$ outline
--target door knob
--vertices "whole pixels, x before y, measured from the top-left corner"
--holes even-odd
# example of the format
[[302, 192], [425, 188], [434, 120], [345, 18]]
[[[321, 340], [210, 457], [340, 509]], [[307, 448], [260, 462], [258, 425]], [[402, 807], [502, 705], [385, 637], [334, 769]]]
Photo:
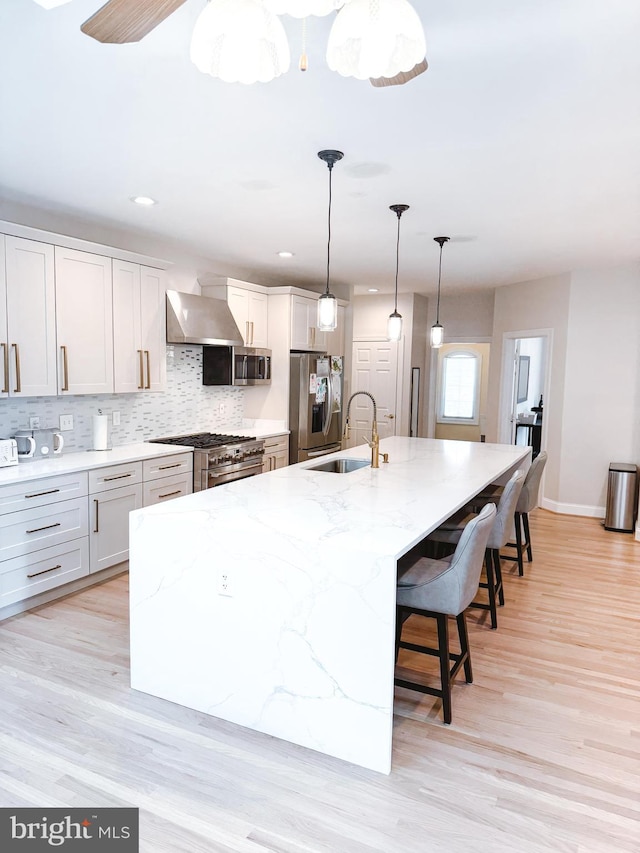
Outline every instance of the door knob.
[[394, 414], [388, 414], [384, 416], [390, 420], [395, 418]]

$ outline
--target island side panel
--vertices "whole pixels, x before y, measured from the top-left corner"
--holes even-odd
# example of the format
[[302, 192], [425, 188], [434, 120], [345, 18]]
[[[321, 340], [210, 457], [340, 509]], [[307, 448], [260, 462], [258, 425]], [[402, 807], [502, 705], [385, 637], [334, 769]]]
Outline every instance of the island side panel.
[[[325, 540], [310, 545], [306, 537], [241, 522], [235, 510], [183, 511], [178, 501], [164, 506], [162, 513], [132, 513], [130, 557], [131, 637], [131, 684], [133, 688], [383, 773], [390, 773], [392, 740], [396, 557], [371, 553], [364, 542], [357, 552]], [[228, 570], [230, 595], [220, 595], [219, 578], [222, 569]]]

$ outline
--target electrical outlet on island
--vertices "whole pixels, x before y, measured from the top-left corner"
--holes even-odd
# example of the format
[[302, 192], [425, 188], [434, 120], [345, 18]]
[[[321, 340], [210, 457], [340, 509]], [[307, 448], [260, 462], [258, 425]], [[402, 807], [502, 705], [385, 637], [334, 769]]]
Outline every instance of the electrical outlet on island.
[[218, 573], [218, 577], [217, 590], [219, 595], [224, 596], [233, 597], [233, 591], [230, 570], [226, 569], [220, 569]]

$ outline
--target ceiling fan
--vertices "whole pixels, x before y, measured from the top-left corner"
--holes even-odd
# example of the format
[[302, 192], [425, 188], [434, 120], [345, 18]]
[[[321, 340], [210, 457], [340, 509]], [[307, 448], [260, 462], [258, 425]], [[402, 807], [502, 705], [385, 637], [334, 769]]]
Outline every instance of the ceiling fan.
[[82, 24], [81, 29], [83, 33], [103, 43], [121, 44], [139, 41], [187, 1], [185, 0], [108, 0], [98, 11]]
[[[80, 31], [102, 43], [124, 44], [139, 41], [184, 4], [187, 0], [109, 0], [101, 8], [82, 24]], [[410, 69], [388, 77], [369, 77], [370, 83], [376, 87], [402, 85], [426, 71], [428, 64], [424, 58]]]

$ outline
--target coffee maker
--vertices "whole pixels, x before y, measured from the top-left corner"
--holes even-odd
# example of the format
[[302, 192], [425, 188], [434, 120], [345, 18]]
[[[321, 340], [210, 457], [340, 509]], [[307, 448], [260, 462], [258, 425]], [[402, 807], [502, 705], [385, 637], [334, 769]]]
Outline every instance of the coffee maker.
[[17, 444], [19, 462], [48, 458], [61, 455], [64, 444], [64, 439], [61, 433], [53, 429], [44, 429], [25, 429], [16, 431], [13, 437]]

